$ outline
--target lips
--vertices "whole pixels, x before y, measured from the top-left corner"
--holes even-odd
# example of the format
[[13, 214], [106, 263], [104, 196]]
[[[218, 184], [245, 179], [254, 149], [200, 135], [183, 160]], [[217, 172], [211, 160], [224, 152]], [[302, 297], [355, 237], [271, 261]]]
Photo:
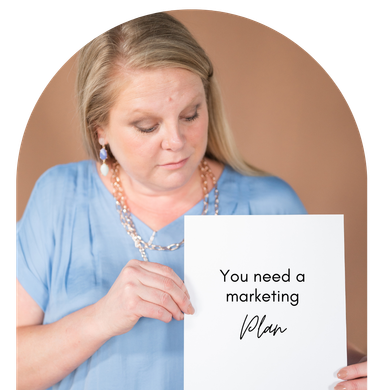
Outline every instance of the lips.
[[166, 164], [162, 164], [159, 166], [165, 168], [170, 169], [176, 169], [180, 168], [185, 165], [185, 164], [188, 160], [188, 158], [186, 158], [177, 162], [171, 162]]
[[171, 165], [178, 164], [184, 161], [184, 160], [188, 160], [187, 159], [184, 159], [180, 160], [176, 162], [171, 162], [166, 164], [162, 164], [163, 166], [167, 165]]

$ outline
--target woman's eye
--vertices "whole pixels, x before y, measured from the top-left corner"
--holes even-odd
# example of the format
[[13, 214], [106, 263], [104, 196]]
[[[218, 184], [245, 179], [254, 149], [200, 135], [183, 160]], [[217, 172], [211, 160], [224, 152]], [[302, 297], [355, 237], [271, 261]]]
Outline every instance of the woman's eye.
[[[137, 130], [141, 132], [142, 133], [150, 133], [154, 131], [158, 128], [158, 124], [155, 125], [155, 126], [148, 128], [144, 128], [139, 126], [135, 126]], [[199, 117], [199, 114], [197, 110], [196, 111], [192, 116], [182, 118], [187, 122], [191, 122], [195, 120]]]
[[199, 113], [196, 111], [194, 115], [190, 117], [185, 118], [185, 120], [189, 122], [193, 121], [199, 117]]
[[154, 126], [150, 128], [142, 128], [137, 126], [137, 128], [140, 132], [145, 133], [150, 133], [154, 131], [157, 127], [157, 125]]

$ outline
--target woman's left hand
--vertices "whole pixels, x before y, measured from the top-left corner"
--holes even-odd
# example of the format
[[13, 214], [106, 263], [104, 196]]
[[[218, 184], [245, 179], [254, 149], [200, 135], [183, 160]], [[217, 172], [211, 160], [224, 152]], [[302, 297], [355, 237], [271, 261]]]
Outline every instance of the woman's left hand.
[[337, 373], [338, 378], [345, 380], [339, 383], [335, 386], [335, 390], [367, 390], [367, 361], [364, 362], [355, 364], [343, 368]]

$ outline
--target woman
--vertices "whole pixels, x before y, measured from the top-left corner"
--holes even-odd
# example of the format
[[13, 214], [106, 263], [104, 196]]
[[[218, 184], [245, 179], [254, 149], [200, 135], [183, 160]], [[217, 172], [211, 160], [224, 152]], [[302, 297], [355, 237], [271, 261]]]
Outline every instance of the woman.
[[300, 214], [306, 211], [294, 191], [280, 179], [266, 175], [243, 161], [235, 147], [226, 122], [211, 61], [183, 25], [167, 14], [154, 14], [131, 21], [106, 32], [88, 44], [80, 52], [77, 85], [81, 125], [86, 148], [93, 160], [55, 167], [46, 172], [37, 182], [24, 215], [18, 226], [18, 388], [42, 389], [52, 386], [56, 389], [157, 389], [180, 389], [183, 385], [183, 317], [194, 313], [189, 294], [183, 282], [183, 214]]

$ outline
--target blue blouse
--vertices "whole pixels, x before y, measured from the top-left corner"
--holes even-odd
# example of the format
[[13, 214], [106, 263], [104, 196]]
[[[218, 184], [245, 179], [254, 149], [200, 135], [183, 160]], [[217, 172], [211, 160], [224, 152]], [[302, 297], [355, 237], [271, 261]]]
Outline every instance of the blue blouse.
[[[44, 324], [52, 323], [73, 312], [96, 302], [106, 294], [127, 262], [133, 258], [142, 260], [141, 255], [121, 224], [115, 205], [115, 199], [100, 180], [93, 160], [53, 167], [42, 175], [35, 186], [22, 219], [17, 223], [17, 278], [25, 289], [44, 311]], [[155, 319], [141, 318], [130, 332], [111, 338], [85, 362], [51, 389], [82, 389], [87, 390], [125, 389], [129, 390], [156, 389], [178, 390], [183, 388], [183, 322], [174, 320], [167, 324]], [[287, 183], [276, 177], [246, 177], [226, 166], [218, 182], [219, 194], [219, 212], [223, 215], [274, 214], [301, 214], [306, 212], [297, 195]], [[183, 280], [184, 274], [184, 246], [175, 251], [147, 251], [149, 261], [169, 265]], [[184, 215], [157, 232], [153, 243], [165, 246], [182, 240], [184, 235]], [[140, 235], [147, 240], [153, 231], [134, 215], [133, 220]], [[203, 199], [185, 214], [189, 215], [201, 215], [203, 206]], [[209, 213], [214, 213], [214, 190], [210, 194]]]

